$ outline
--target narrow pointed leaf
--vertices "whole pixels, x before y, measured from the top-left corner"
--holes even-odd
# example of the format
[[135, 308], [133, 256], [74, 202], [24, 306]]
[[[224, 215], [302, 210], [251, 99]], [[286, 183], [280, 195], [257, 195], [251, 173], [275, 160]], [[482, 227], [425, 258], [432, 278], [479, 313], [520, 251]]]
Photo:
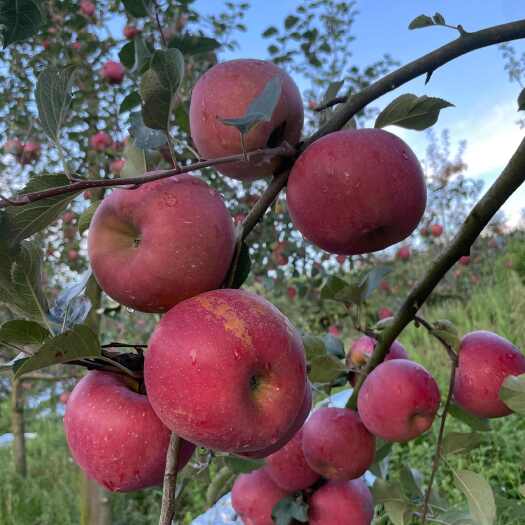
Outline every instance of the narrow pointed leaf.
[[475, 522], [479, 525], [494, 525], [496, 521], [496, 506], [493, 492], [488, 482], [480, 475], [471, 471], [463, 470], [455, 474], [456, 484], [458, 487], [466, 496], [470, 512]]
[[411, 30], [430, 26], [435, 25], [433, 19], [430, 17], [426, 15], [419, 15], [411, 21], [408, 27]]
[[518, 414], [525, 415], [525, 374], [518, 376], [508, 376], [504, 381], [500, 389], [499, 394], [500, 399], [512, 410]]
[[78, 220], [77, 226], [78, 230], [81, 235], [88, 230], [92, 219], [94, 214], [98, 208], [102, 201], [98, 200], [93, 202], [87, 209], [83, 211]]

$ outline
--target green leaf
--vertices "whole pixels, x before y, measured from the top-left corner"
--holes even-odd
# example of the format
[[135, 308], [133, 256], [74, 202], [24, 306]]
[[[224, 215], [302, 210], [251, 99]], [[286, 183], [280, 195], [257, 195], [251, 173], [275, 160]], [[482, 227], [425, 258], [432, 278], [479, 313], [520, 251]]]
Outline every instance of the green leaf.
[[0, 246], [0, 284], [0, 302], [6, 305], [14, 312], [22, 317], [47, 325], [48, 304], [42, 289], [42, 253], [36, 243], [24, 241], [12, 251], [1, 241]]
[[500, 399], [513, 411], [521, 415], [525, 415], [525, 374], [518, 376], [510, 376], [506, 377], [500, 389], [499, 394]]
[[121, 177], [124, 178], [143, 176], [147, 170], [146, 161], [146, 154], [144, 149], [139, 148], [130, 140], [123, 150], [123, 156], [126, 161], [124, 167], [121, 171]]
[[344, 359], [346, 355], [344, 349], [343, 343], [340, 338], [336, 337], [331, 334], [325, 334], [321, 337], [325, 346], [326, 351], [330, 354], [334, 356], [339, 359]]
[[461, 421], [469, 426], [474, 430], [481, 431], [487, 431], [491, 430], [490, 421], [486, 419], [479, 418], [463, 410], [460, 406], [453, 402], [450, 404], [448, 413], [453, 417]]
[[278, 30], [276, 27], [272, 26], [269, 26], [262, 34], [263, 38], [267, 38], [272, 36], [276, 34], [278, 34]]
[[6, 343], [17, 346], [31, 346], [36, 345], [40, 346], [50, 335], [50, 332], [39, 323], [32, 321], [18, 319], [5, 322], [0, 328], [0, 343]]
[[375, 123], [375, 128], [382, 128], [390, 125], [394, 125], [408, 129], [418, 130], [420, 131], [432, 126], [437, 122], [439, 116], [440, 110], [454, 105], [445, 100], [439, 98], [423, 96], [419, 97], [412, 94], [405, 94], [398, 97], [389, 104], [378, 116]]
[[47, 367], [56, 364], [63, 363], [89, 357], [99, 356], [101, 352], [99, 341], [97, 335], [88, 327], [83, 325], [79, 325], [68, 331], [53, 338], [47, 340], [35, 354], [23, 362], [15, 371], [15, 377], [19, 377], [26, 373]]
[[411, 521], [412, 511], [412, 505], [408, 503], [403, 503], [395, 501], [389, 501], [384, 504], [385, 511], [388, 516], [394, 525], [409, 525]]
[[297, 24], [298, 21], [299, 23], [299, 19], [298, 17], [293, 15], [290, 15], [285, 18], [284, 25], [286, 29], [290, 29]]
[[59, 144], [59, 139], [60, 131], [64, 123], [71, 104], [72, 97], [71, 92], [76, 72], [76, 68], [72, 66], [61, 68], [52, 66], [43, 70], [38, 77], [35, 95], [39, 116], [40, 123], [44, 131], [55, 144]]
[[430, 26], [435, 25], [433, 19], [430, 17], [426, 15], [419, 15], [411, 21], [408, 27], [411, 30]]
[[493, 492], [488, 482], [480, 475], [470, 471], [464, 470], [457, 473], [454, 472], [457, 486], [466, 496], [470, 512], [475, 522], [479, 525], [493, 525], [496, 520], [496, 506]]
[[410, 468], [406, 465], [402, 465], [400, 475], [400, 481], [403, 491], [410, 499], [421, 498], [423, 495], [423, 491], [422, 487], [423, 483], [423, 478], [422, 474], [418, 470]]
[[525, 88], [523, 88], [520, 93], [518, 97], [518, 111], [522, 111], [525, 110]]
[[166, 50], [156, 51], [151, 58], [150, 63], [150, 68], [154, 70], [157, 74], [162, 87], [170, 92], [172, 96], [176, 94], [184, 77], [185, 68], [183, 55], [179, 49], [172, 48]]
[[391, 521], [396, 525], [409, 525], [412, 510], [411, 505], [403, 493], [400, 484], [378, 478], [375, 480], [372, 491], [375, 504], [383, 504], [386, 512]]
[[[76, 192], [47, 198], [20, 206], [8, 207], [4, 213], [4, 220], [0, 228], [3, 238], [8, 238], [11, 246], [17, 245], [21, 240], [25, 239], [42, 230], [52, 223], [60, 216], [67, 206], [80, 192]], [[68, 178], [64, 174], [41, 175], [31, 178], [28, 183], [19, 193], [20, 195], [44, 190], [69, 184]]]
[[303, 342], [308, 364], [308, 375], [310, 380], [314, 383], [321, 383], [326, 384], [334, 381], [343, 374], [346, 374], [347, 370], [344, 364], [333, 355], [328, 353], [323, 340], [321, 337], [306, 334], [303, 337]]
[[239, 118], [222, 118], [220, 119], [224, 124], [236, 127], [242, 134], [246, 134], [258, 123], [264, 121], [270, 121], [281, 94], [281, 79], [276, 76], [269, 80], [260, 94], [250, 103], [244, 116]]
[[238, 262], [233, 279], [231, 288], [240, 288], [249, 276], [251, 269], [251, 260], [249, 252], [249, 247], [243, 242], [242, 244]]
[[138, 18], [145, 17], [150, 15], [149, 9], [151, 4], [150, 0], [122, 0], [126, 11], [132, 16]]
[[303, 523], [308, 523], [308, 504], [303, 499], [292, 494], [293, 495], [286, 496], [275, 504], [272, 510], [272, 520], [277, 525], [291, 525], [298, 522]]
[[478, 525], [473, 519], [470, 513], [465, 509], [449, 509], [435, 517], [444, 523], [442, 524], [451, 525]]
[[177, 48], [186, 56], [213, 52], [221, 47], [221, 43], [212, 38], [189, 34], [187, 33], [182, 35], [176, 35], [169, 41], [168, 48]]
[[87, 209], [83, 211], [78, 220], [78, 225], [77, 225], [79, 233], [82, 235], [85, 231], [89, 229], [90, 224], [94, 214], [101, 203], [101, 200], [97, 200], [92, 203]]
[[444, 436], [441, 448], [441, 454], [444, 455], [454, 454], [467, 452], [481, 445], [483, 439], [481, 435], [474, 432], [470, 433], [450, 432]]
[[386, 275], [392, 271], [392, 269], [388, 267], [376, 267], [366, 274], [358, 287], [362, 290], [360, 300], [362, 301], [366, 300], [373, 292], [377, 288], [384, 277]]
[[145, 150], [152, 149], [157, 149], [166, 144], [167, 140], [166, 135], [163, 131], [151, 129], [145, 125], [142, 116], [142, 112], [138, 111], [130, 114], [130, 120], [131, 124], [129, 130], [130, 135], [134, 138], [135, 146]]
[[320, 294], [321, 300], [331, 300], [345, 303], [346, 304], [359, 304], [361, 301], [361, 290], [358, 286], [352, 285], [344, 280], [336, 276], [329, 276], [321, 288]]
[[131, 72], [137, 72], [141, 74], [148, 69], [150, 59], [152, 54], [151, 51], [143, 37], [141, 33], [134, 38], [134, 64]]
[[438, 12], [436, 12], [432, 18], [435, 24], [438, 25], [445, 25], [446, 23], [446, 22], [442, 14]]
[[258, 469], [264, 466], [264, 460], [252, 459], [237, 457], [239, 456], [230, 455], [224, 457], [224, 463], [235, 473], [239, 474], [244, 473], [248, 473]]
[[138, 92], [134, 91], [127, 95], [121, 103], [119, 109], [119, 113], [127, 112], [139, 106], [141, 102], [141, 98]]
[[37, 33], [43, 22], [43, 15], [39, 7], [39, 2], [32, 0], [3, 0], [0, 4], [0, 33], [3, 43], [4, 50], [8, 45], [28, 39]]
[[135, 42], [134, 40], [125, 44], [120, 50], [118, 55], [120, 61], [127, 69], [132, 70], [135, 63]]

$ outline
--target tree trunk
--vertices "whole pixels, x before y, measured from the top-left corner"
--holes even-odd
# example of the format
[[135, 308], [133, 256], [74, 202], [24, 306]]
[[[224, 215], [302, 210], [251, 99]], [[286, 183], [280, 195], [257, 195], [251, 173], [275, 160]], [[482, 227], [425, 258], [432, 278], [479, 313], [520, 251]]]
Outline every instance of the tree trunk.
[[[81, 472], [80, 512], [81, 516], [80, 525], [111, 525], [112, 519], [110, 493], [106, 491], [94, 481], [87, 478], [83, 472]], [[100, 315], [95, 312], [100, 306], [101, 291], [92, 277], [88, 283], [86, 294], [91, 301], [92, 307], [86, 322], [91, 329], [98, 333], [100, 328]]]
[[15, 469], [16, 473], [26, 478], [27, 470], [25, 438], [24, 409], [24, 400], [21, 381], [17, 379], [13, 379], [12, 386], [11, 404], [12, 424], [12, 432], [14, 437], [13, 444], [13, 449]]

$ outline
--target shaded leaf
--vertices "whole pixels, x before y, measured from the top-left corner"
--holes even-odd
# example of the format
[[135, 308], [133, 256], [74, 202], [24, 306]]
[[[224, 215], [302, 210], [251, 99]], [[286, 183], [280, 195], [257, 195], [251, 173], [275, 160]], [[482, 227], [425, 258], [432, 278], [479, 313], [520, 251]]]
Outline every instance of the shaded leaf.
[[89, 229], [90, 224], [94, 214], [102, 201], [98, 200], [93, 202], [87, 209], [83, 211], [78, 220], [78, 225], [77, 225], [79, 233], [82, 235], [85, 231]]
[[449, 509], [442, 513], [437, 515], [436, 518], [442, 522], [447, 525], [478, 525], [473, 519], [470, 513], [465, 509]]
[[118, 55], [120, 61], [126, 69], [132, 70], [135, 63], [135, 41], [133, 40], [126, 43], [120, 50]]
[[477, 433], [471, 433], [449, 432], [444, 437], [441, 449], [441, 454], [445, 455], [459, 453], [467, 452], [481, 445], [483, 439], [481, 435]]
[[286, 29], [290, 29], [299, 22], [299, 18], [298, 17], [293, 15], [290, 15], [285, 18], [284, 25]]
[[277, 525], [290, 525], [297, 522], [306, 523], [308, 522], [308, 504], [303, 499], [292, 494], [285, 497], [276, 503], [272, 510], [272, 516], [273, 522]]
[[123, 113], [129, 111], [134, 108], [139, 106], [141, 102], [141, 98], [138, 92], [134, 91], [127, 95], [124, 99], [120, 105], [119, 109], [119, 113]]
[[0, 4], [0, 32], [2, 39], [4, 49], [11, 44], [25, 40], [36, 34], [43, 22], [43, 15], [39, 7], [39, 2], [32, 0], [3, 0]]
[[147, 70], [149, 66], [149, 62], [151, 57], [151, 51], [141, 33], [134, 38], [134, 61], [132, 71], [140, 74]]
[[165, 50], [155, 51], [150, 60], [150, 68], [154, 70], [157, 74], [162, 87], [170, 92], [172, 96], [177, 92], [184, 77], [184, 58], [180, 50], [175, 48]]
[[433, 19], [430, 17], [426, 15], [419, 15], [411, 21], [408, 27], [411, 30], [430, 26], [435, 25]]
[[442, 14], [438, 12], [436, 12], [432, 18], [435, 24], [440, 25], [445, 25], [446, 23], [446, 22]]
[[235, 473], [239, 474], [244, 473], [248, 473], [254, 470], [256, 470], [264, 466], [264, 460], [260, 459], [252, 459], [237, 457], [239, 456], [230, 455], [224, 457], [224, 463]]
[[474, 430], [481, 431], [487, 431], [491, 430], [490, 421], [486, 419], [479, 418], [463, 410], [460, 406], [453, 402], [452, 402], [449, 407], [448, 413], [455, 418], [461, 421], [469, 426]]
[[130, 114], [130, 120], [131, 124], [129, 130], [130, 135], [135, 139], [135, 145], [140, 148], [145, 150], [150, 149], [158, 149], [167, 142], [166, 134], [162, 131], [149, 128], [145, 125], [142, 116], [142, 112], [138, 111]]
[[518, 97], [518, 111], [522, 111], [525, 110], [525, 88], [523, 88], [520, 93]]
[[494, 525], [496, 518], [496, 506], [493, 492], [488, 482], [479, 474], [467, 470], [463, 470], [455, 474], [456, 485], [466, 496], [470, 512], [475, 522], [479, 525]]
[[251, 260], [249, 252], [249, 247], [243, 242], [241, 247], [241, 251], [239, 255], [238, 263], [235, 270], [235, 274], [233, 277], [232, 288], [240, 288], [249, 276], [251, 269]]
[[40, 324], [33, 321], [17, 319], [15, 320], [6, 321], [0, 328], [0, 343], [6, 343], [17, 346], [25, 346], [40, 345], [50, 336], [50, 332]]
[[376, 479], [372, 488], [372, 492], [375, 504], [383, 504], [386, 512], [391, 521], [396, 525], [406, 525], [409, 523], [412, 511], [411, 505], [403, 493], [399, 483], [388, 481], [379, 478]]
[[36, 101], [38, 109], [40, 123], [44, 131], [53, 142], [59, 143], [59, 139], [60, 131], [63, 125], [70, 107], [72, 98], [71, 93], [76, 71], [76, 67], [70, 66], [61, 68], [52, 66], [45, 69], [39, 74], [35, 94]]
[[182, 35], [176, 35], [172, 37], [168, 44], [169, 48], [177, 48], [185, 55], [194, 55], [202, 53], [210, 53], [220, 48], [221, 46], [220, 42], [212, 38], [196, 35], [192, 35], [187, 33]]
[[75, 326], [72, 330], [71, 330], [47, 340], [41, 348], [32, 356], [15, 369], [15, 377], [19, 377], [24, 374], [29, 372], [47, 367], [52, 365], [100, 355], [101, 350], [97, 335], [88, 327], [83, 325]]
[[379, 285], [385, 275], [386, 275], [392, 271], [392, 269], [388, 267], [376, 267], [366, 274], [362, 280], [359, 286], [361, 291], [361, 295], [360, 297], [361, 301], [366, 300]]
[[506, 377], [500, 389], [499, 394], [500, 399], [513, 411], [521, 415], [525, 415], [525, 374], [518, 376], [510, 376]]
[[320, 295], [321, 299], [326, 300], [332, 300], [345, 303], [346, 304], [359, 304], [361, 301], [361, 290], [358, 286], [352, 285], [346, 281], [336, 276], [329, 276], [321, 288]]
[[347, 370], [344, 364], [333, 355], [327, 352], [323, 339], [319, 336], [303, 335], [303, 342], [308, 364], [308, 375], [310, 380], [314, 383], [330, 383], [335, 380], [343, 374], [346, 374]]
[[398, 97], [389, 104], [378, 116], [375, 123], [375, 128], [382, 128], [391, 125], [395, 125], [401, 127], [420, 131], [432, 126], [437, 122], [440, 110], [454, 105], [447, 101], [439, 98], [423, 96], [419, 97], [412, 94], [405, 94]]
[[132, 141], [128, 141], [128, 144], [124, 147], [123, 156], [126, 161], [124, 166], [120, 174], [121, 178], [125, 178], [143, 176], [147, 170], [145, 150], [137, 147]]
[[344, 349], [343, 343], [340, 338], [336, 337], [331, 334], [325, 334], [321, 336], [327, 352], [332, 355], [339, 359], [344, 359], [346, 355]]
[[131, 16], [139, 18], [149, 16], [149, 8], [151, 4], [150, 0], [122, 0], [123, 3], [126, 10]]
[[278, 33], [278, 29], [276, 27], [272, 26], [269, 26], [262, 34], [263, 38], [267, 38], [272, 36]]
[[411, 499], [418, 498], [422, 498], [423, 494], [423, 478], [422, 474], [418, 470], [411, 468], [406, 465], [402, 465], [400, 473], [400, 482], [404, 493]]

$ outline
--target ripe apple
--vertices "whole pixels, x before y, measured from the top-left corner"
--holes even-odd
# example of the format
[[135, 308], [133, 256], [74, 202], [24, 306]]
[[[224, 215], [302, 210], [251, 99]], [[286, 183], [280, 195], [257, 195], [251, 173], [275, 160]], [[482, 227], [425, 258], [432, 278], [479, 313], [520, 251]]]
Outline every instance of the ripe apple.
[[149, 398], [154, 410], [167, 427], [191, 442], [210, 448], [240, 454], [269, 447], [279, 442], [288, 433], [304, 402], [307, 382], [305, 358], [300, 334], [280, 311], [263, 298], [242, 290], [222, 289], [204, 293], [177, 304], [162, 319], [151, 337], [145, 359], [144, 373]]
[[313, 412], [304, 425], [302, 442], [304, 455], [307, 463], [313, 470], [328, 479], [341, 480], [348, 480], [357, 478], [363, 475], [373, 462], [375, 453], [375, 438], [365, 427], [356, 412], [345, 408], [323, 407]]
[[320, 477], [319, 473], [312, 470], [306, 461], [303, 451], [303, 429], [300, 429], [286, 445], [266, 458], [266, 471], [273, 481], [280, 487], [285, 490], [292, 492], [305, 489], [314, 484]]
[[[199, 79], [193, 89], [190, 107], [190, 120], [191, 136], [201, 156], [205, 158], [215, 158], [242, 153], [239, 131], [235, 127], [225, 125], [220, 119], [243, 117], [250, 103], [263, 91], [268, 81], [277, 76], [281, 81], [281, 95], [270, 121], [259, 122], [245, 137], [246, 151], [269, 147], [275, 147], [285, 141], [293, 145], [299, 141], [303, 125], [304, 113], [300, 92], [289, 75], [273, 63], [261, 60], [239, 59], [218, 64], [211, 68]], [[240, 162], [217, 165], [217, 170], [224, 175], [241, 180], [250, 180], [271, 176], [279, 163], [274, 162], [257, 165]]]
[[94, 149], [98, 151], [103, 151], [111, 147], [113, 143], [113, 141], [109, 135], [105, 132], [101, 131], [90, 137], [90, 146]]
[[381, 307], [378, 311], [378, 316], [379, 320], [382, 320], [393, 316], [395, 314], [394, 313], [390, 308], [386, 307]]
[[146, 312], [164, 312], [179, 302], [202, 292], [220, 287], [226, 275], [233, 255], [235, 242], [233, 223], [221, 197], [203, 181], [190, 175], [180, 175], [145, 184], [134, 190], [114, 190], [97, 209], [90, 226], [88, 237], [88, 253], [94, 275], [103, 290], [115, 300], [129, 307]]
[[464, 266], [468, 266], [470, 264], [470, 260], [471, 260], [470, 256], [463, 256], [459, 258], [459, 263]]
[[[417, 226], [423, 214], [426, 203], [426, 189], [423, 174], [417, 158], [403, 141], [391, 133], [379, 129], [339, 130], [316, 141], [303, 152], [293, 166], [288, 182], [287, 198], [289, 213], [294, 224], [304, 237], [328, 252], [344, 255], [362, 254], [383, 249], [406, 238]], [[402, 205], [392, 195], [403, 195]]]
[[60, 394], [59, 399], [60, 403], [64, 404], [65, 406], [68, 402], [69, 398], [71, 394], [71, 392], [67, 391], [65, 391]]
[[456, 373], [454, 389], [454, 397], [457, 403], [467, 411], [479, 417], [486, 418], [494, 418], [508, 415], [512, 412], [499, 398], [499, 391], [505, 378], [511, 375], [520, 375], [525, 373], [525, 357], [512, 343], [497, 334], [487, 331], [475, 331], [465, 335], [462, 339], [459, 348], [459, 363]]
[[387, 293], [389, 293], [392, 291], [390, 285], [387, 281], [383, 280], [380, 283], [379, 288], [383, 291]]
[[111, 173], [115, 175], [119, 175], [126, 163], [126, 159], [116, 159], [118, 160], [113, 160], [110, 164], [110, 169]]
[[[146, 396], [135, 392], [126, 376], [106, 372], [90, 371], [74, 388], [67, 402], [64, 422], [67, 441], [73, 458], [86, 474], [110, 491], [128, 492], [162, 484], [166, 454], [170, 438], [170, 433], [153, 412]], [[179, 456], [179, 470], [187, 463], [193, 452], [194, 445], [183, 441]]]
[[346, 261], [347, 257], [343, 255], [337, 255], [336, 257], [336, 261], [340, 264], [342, 265]]
[[289, 286], [287, 289], [287, 293], [288, 297], [292, 300], [295, 300], [297, 295], [297, 289], [294, 287], [293, 286]]
[[432, 424], [439, 407], [440, 399], [439, 387], [434, 379], [424, 367], [412, 361], [404, 359], [394, 359], [382, 363], [372, 371], [364, 381], [358, 396], [358, 412], [364, 425], [371, 433], [388, 441], [403, 442], [413, 439], [427, 430]]
[[257, 525], [275, 525], [272, 516], [272, 511], [275, 505], [290, 493], [275, 485], [264, 467], [246, 474], [239, 475], [234, 482], [231, 495], [233, 508], [239, 516], [244, 524]]
[[336, 337], [341, 337], [342, 333], [341, 328], [336, 325], [330, 325], [328, 329], [328, 333], [333, 336]]
[[79, 255], [79, 252], [75, 249], [69, 249], [67, 253], [67, 258], [70, 262], [74, 262], [78, 259]]
[[139, 30], [136, 26], [130, 25], [126, 25], [123, 30], [123, 33], [126, 39], [131, 40], [133, 40], [135, 36], [136, 36], [141, 33], [140, 28]]
[[75, 218], [75, 214], [71, 211], [65, 211], [62, 218], [64, 223], [68, 224], [73, 222]]
[[101, 72], [102, 77], [107, 80], [109, 84], [121, 84], [125, 74], [125, 69], [123, 65], [119, 62], [108, 60], [103, 66]]
[[411, 251], [409, 246], [401, 246], [396, 253], [396, 257], [400, 260], [403, 261], [407, 261], [410, 259], [411, 255]]
[[84, 15], [88, 17], [92, 17], [95, 13], [95, 8], [96, 10], [95, 4], [88, 0], [82, 0], [80, 3], [80, 10]]
[[441, 236], [444, 230], [443, 226], [440, 224], [432, 224], [430, 228], [430, 232], [433, 237], [437, 238]]
[[345, 524], [358, 525], [370, 525], [374, 515], [372, 494], [365, 483], [361, 478], [349, 481], [330, 481], [314, 492], [309, 501], [309, 525], [341, 525]]
[[[347, 367], [365, 366], [372, 354], [374, 349], [377, 344], [377, 339], [364, 335], [352, 342], [346, 358]], [[408, 355], [404, 347], [398, 341], [394, 341], [390, 347], [385, 359], [387, 361], [394, 359], [408, 359]]]
[[41, 149], [40, 144], [33, 142], [28, 142], [23, 145], [22, 151], [18, 158], [21, 164], [25, 165], [29, 164], [38, 160], [40, 156], [40, 151]]
[[419, 230], [422, 237], [428, 237], [430, 233], [428, 227], [423, 227]]

